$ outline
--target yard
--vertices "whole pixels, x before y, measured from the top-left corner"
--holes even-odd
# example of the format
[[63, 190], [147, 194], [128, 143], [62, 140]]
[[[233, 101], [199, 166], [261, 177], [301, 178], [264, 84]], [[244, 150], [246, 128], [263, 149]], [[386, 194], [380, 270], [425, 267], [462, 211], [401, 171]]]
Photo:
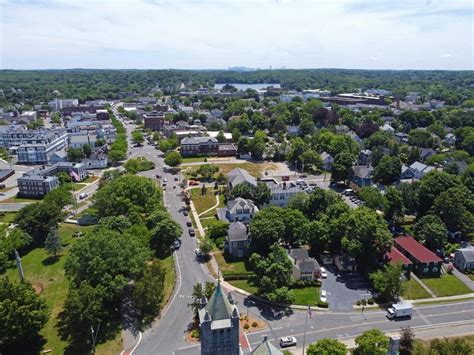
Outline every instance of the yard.
[[295, 300], [294, 304], [301, 305], [307, 305], [316, 306], [319, 300], [320, 294], [320, 289], [321, 288], [312, 286], [313, 287], [307, 287], [296, 289], [292, 289], [293, 292], [295, 296]]
[[414, 278], [410, 278], [412, 279], [403, 282], [403, 297], [406, 299], [412, 300], [417, 299], [430, 298], [431, 296]]
[[0, 222], [9, 225], [14, 220], [17, 214], [16, 212], [3, 212], [1, 213], [0, 214]]
[[256, 287], [249, 285], [248, 280], [233, 280], [228, 282], [234, 286], [252, 294], [256, 294], [258, 290], [257, 287]]
[[195, 208], [198, 214], [202, 213], [211, 208], [216, 204], [216, 197], [215, 190], [210, 188], [206, 188], [206, 193], [202, 196], [202, 188], [195, 188], [189, 190]]
[[246, 262], [245, 260], [231, 260], [225, 257], [222, 252], [217, 252], [213, 254], [219, 267], [221, 272], [223, 273], [227, 272], [238, 273], [246, 273], [250, 271], [247, 267]]
[[455, 276], [449, 274], [445, 274], [438, 278], [432, 278], [420, 279], [428, 288], [430, 288], [437, 297], [450, 296], [457, 295], [466, 294], [471, 292], [471, 290]]
[[81, 182], [85, 184], [92, 183], [100, 178], [97, 176], [92, 176], [94, 175], [90, 176], [89, 176], [84, 180]]
[[240, 168], [248, 171], [251, 176], [257, 177], [261, 177], [265, 170], [278, 170], [278, 166], [273, 163], [256, 163], [247, 162], [243, 163], [235, 164], [230, 163], [218, 164], [219, 168], [219, 172], [220, 172], [226, 175], [232, 170], [236, 168]]

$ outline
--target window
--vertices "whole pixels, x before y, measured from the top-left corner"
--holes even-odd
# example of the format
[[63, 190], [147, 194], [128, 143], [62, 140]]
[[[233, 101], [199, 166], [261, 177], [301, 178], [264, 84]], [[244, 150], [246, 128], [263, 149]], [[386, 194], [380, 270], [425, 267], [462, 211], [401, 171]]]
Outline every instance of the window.
[[427, 267], [423, 268], [423, 273], [428, 273], [429, 269], [430, 268]]

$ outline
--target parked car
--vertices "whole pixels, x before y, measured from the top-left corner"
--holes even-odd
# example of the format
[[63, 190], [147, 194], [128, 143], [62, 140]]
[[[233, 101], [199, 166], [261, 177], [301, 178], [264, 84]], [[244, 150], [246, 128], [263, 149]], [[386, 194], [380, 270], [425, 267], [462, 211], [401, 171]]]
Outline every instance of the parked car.
[[183, 210], [183, 214], [184, 216], [188, 216], [189, 214], [187, 210], [185, 210], [187, 209]]
[[196, 250], [195, 248], [195, 253], [196, 257], [202, 257], [203, 253], [202, 252], [198, 247]]
[[291, 346], [295, 346], [297, 345], [297, 341], [295, 337], [289, 336], [290, 337], [286, 337], [280, 338], [280, 347], [283, 348], [289, 347]]
[[191, 221], [187, 221], [186, 223], [187, 227], [192, 227], [192, 222]]
[[188, 231], [190, 236], [193, 237], [195, 236], [195, 232], [194, 228], [189, 228], [189, 230]]
[[174, 177], [174, 181], [178, 181], [178, 177]]
[[161, 178], [161, 175], [157, 174], [156, 173], [156, 178], [159, 179]]
[[179, 240], [175, 240], [173, 243], [174, 250], [175, 249], [179, 249], [181, 244]]
[[88, 197], [89, 195], [86, 193], [82, 193], [79, 195], [79, 199], [84, 199]]
[[321, 290], [321, 293], [320, 298], [321, 302], [327, 302], [327, 291], [325, 290]]
[[323, 267], [322, 266], [320, 270], [321, 276], [321, 278], [327, 278], [327, 270]]

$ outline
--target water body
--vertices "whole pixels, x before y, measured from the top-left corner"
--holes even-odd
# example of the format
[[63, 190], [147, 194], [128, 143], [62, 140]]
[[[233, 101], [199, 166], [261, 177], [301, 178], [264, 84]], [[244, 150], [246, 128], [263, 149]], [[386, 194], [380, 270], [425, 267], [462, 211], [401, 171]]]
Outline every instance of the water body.
[[[247, 89], [253, 89], [255, 90], [264, 89], [270, 86], [272, 86], [275, 88], [279, 88], [282, 86], [278, 83], [268, 83], [250, 84], [230, 83], [230, 85], [232, 85], [238, 89], [243, 91]], [[213, 89], [220, 90], [221, 90], [225, 84], [215, 84]]]

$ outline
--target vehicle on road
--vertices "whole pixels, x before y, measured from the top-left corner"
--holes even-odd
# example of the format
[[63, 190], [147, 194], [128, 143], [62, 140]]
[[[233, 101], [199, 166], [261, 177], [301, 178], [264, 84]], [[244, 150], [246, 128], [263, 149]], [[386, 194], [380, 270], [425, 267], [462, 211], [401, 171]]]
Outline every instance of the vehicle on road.
[[174, 181], [178, 181], [178, 177], [174, 177]]
[[161, 175], [157, 174], [155, 177], [158, 179], [162, 178], [161, 177]]
[[188, 231], [190, 236], [193, 237], [195, 236], [195, 232], [194, 228], [189, 228]]
[[295, 346], [297, 345], [297, 341], [295, 337], [289, 336], [288, 337], [284, 337], [280, 338], [280, 339], [279, 343], [281, 348], [287, 348], [285, 347]]
[[187, 221], [186, 223], [187, 227], [192, 227], [192, 222], [191, 221]]
[[168, 181], [167, 177], [164, 177], [163, 180], [164, 183], [167, 183]]
[[327, 270], [323, 267], [322, 266], [320, 270], [321, 276], [321, 278], [327, 278], [328, 274], [327, 275]]
[[400, 302], [395, 304], [394, 304], [390, 307], [387, 310], [387, 315], [386, 313], [387, 318], [395, 320], [395, 319], [406, 318], [411, 318], [413, 310], [413, 307], [411, 303], [405, 302]]
[[184, 216], [188, 216], [189, 214], [187, 210], [185, 210], [187, 209], [183, 210], [183, 214]]
[[89, 195], [86, 193], [82, 193], [79, 195], [79, 199], [84, 199], [88, 197]]
[[347, 196], [351, 196], [354, 195], [354, 190], [352, 189], [345, 189], [342, 194]]
[[181, 245], [180, 241], [179, 240], [175, 240], [173, 243], [174, 250], [175, 249], [179, 249]]
[[196, 257], [202, 257], [203, 253], [202, 252], [198, 247], [196, 250], [195, 248], [195, 253]]
[[327, 291], [325, 290], [321, 290], [321, 293], [320, 298], [321, 302], [327, 302]]

